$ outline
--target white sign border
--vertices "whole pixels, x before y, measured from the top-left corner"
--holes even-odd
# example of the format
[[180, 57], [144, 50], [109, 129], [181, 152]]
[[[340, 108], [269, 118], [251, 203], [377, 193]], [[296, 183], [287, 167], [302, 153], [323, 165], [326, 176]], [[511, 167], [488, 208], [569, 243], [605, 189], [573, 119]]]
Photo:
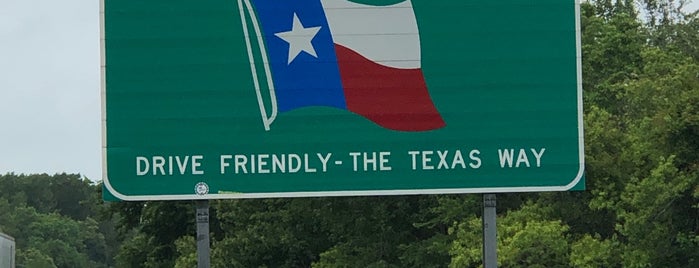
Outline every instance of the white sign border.
[[196, 194], [174, 195], [125, 195], [116, 191], [109, 181], [108, 176], [106, 137], [106, 63], [105, 48], [105, 11], [104, 0], [100, 0], [99, 12], [100, 18], [100, 66], [102, 121], [102, 159], [103, 165], [102, 170], [104, 187], [115, 197], [124, 201], [186, 200], [233, 199], [273, 198], [322, 197], [359, 196], [419, 195], [424, 194], [454, 194], [477, 193], [534, 192], [567, 191], [576, 186], [582, 179], [584, 175], [584, 148], [582, 80], [581, 23], [580, 0], [575, 0], [576, 54], [577, 76], [578, 127], [579, 170], [575, 177], [569, 184], [561, 186], [512, 187], [464, 188], [427, 189], [411, 190], [377, 190], [355, 191], [329, 191], [262, 193], [233, 193], [200, 195]]

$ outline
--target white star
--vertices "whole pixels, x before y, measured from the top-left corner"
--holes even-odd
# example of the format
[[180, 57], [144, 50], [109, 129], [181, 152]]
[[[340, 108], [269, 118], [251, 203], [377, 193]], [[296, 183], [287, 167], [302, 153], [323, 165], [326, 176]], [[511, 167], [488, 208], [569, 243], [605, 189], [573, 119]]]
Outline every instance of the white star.
[[289, 43], [288, 65], [303, 51], [314, 57], [318, 57], [314, 48], [311, 42], [321, 28], [321, 26], [305, 28], [300, 21], [294, 12], [293, 23], [291, 31], [281, 32], [274, 34], [278, 37]]

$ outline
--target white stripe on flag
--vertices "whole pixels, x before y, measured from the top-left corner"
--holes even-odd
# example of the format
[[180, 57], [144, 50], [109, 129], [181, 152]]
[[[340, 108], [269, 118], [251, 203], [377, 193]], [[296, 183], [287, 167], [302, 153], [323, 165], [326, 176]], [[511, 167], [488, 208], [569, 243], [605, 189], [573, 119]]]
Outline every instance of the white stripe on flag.
[[374, 6], [359, 4], [343, 0], [321, 0], [325, 12], [327, 17], [332, 37], [335, 43], [346, 47], [377, 63], [385, 66], [403, 69], [415, 69], [420, 68], [420, 42], [417, 24], [411, 1], [407, 0], [397, 4], [385, 6]]

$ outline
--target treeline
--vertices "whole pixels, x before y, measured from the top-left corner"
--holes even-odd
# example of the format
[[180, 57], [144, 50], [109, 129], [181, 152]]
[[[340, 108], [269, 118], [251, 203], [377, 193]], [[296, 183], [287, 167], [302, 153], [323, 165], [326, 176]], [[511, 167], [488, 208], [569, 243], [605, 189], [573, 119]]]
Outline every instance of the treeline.
[[[583, 3], [581, 11], [587, 191], [580, 192], [498, 194], [498, 260], [501, 267], [699, 267], [699, 19], [697, 14], [684, 14], [678, 7], [683, 1], [655, 0], [597, 0]], [[219, 200], [211, 202], [212, 267], [477, 267], [481, 265], [481, 195], [464, 195], [236, 200]], [[103, 204], [100, 200], [100, 187], [76, 175], [9, 175], [0, 176], [0, 230], [17, 238], [18, 263], [31, 267], [196, 267], [194, 204], [190, 202], [127, 202]]]
[[107, 206], [103, 204], [99, 191], [101, 188], [76, 174], [54, 174], [19, 175], [11, 174], [0, 175], [0, 232], [6, 233], [16, 238], [16, 262], [18, 268], [71, 267], [112, 267], [118, 244]]

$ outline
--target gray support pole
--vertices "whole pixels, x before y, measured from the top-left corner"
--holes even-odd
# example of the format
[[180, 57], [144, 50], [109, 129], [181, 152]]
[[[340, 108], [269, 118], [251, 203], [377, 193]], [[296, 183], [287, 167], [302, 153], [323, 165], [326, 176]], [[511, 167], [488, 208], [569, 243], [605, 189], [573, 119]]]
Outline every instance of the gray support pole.
[[210, 248], [209, 225], [209, 200], [196, 200], [196, 213], [197, 235], [197, 244], [198, 268], [210, 268]]
[[484, 268], [497, 268], [497, 250], [496, 217], [496, 194], [483, 194], [483, 260]]

